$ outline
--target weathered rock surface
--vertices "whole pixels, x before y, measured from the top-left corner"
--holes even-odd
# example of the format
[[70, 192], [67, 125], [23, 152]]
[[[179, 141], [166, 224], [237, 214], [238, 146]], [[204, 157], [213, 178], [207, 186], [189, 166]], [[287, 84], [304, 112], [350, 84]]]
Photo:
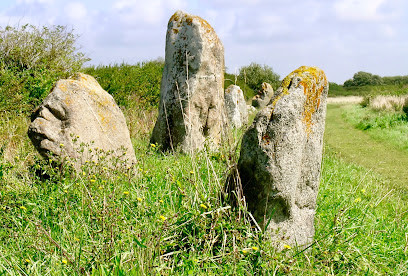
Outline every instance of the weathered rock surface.
[[226, 119], [224, 113], [224, 92], [223, 88], [224, 76], [224, 49], [222, 43], [209, 23], [197, 16], [177, 11], [169, 20], [166, 38], [166, 47], [165, 62], [161, 86], [161, 92], [158, 118], [151, 137], [151, 143], [156, 143], [162, 146], [163, 150], [173, 149], [179, 146], [183, 152], [201, 149], [207, 141], [211, 148], [216, 148], [221, 140], [222, 133], [225, 128]]
[[276, 240], [278, 249], [282, 249], [284, 244], [302, 246], [311, 242], [314, 235], [314, 217], [320, 177], [324, 128], [326, 111], [326, 101], [328, 90], [328, 83], [324, 73], [320, 68], [302, 66], [287, 76], [268, 105], [257, 114], [252, 125], [244, 135], [238, 167], [244, 194], [250, 210], [260, 225], [266, 227], [271, 236]]
[[[59, 80], [51, 92], [40, 106], [33, 112], [28, 132], [29, 137], [40, 154], [47, 158], [58, 158], [69, 157], [76, 162], [77, 168], [82, 162], [94, 160], [95, 150], [90, 153], [89, 149], [97, 149], [105, 152], [112, 151], [111, 156], [121, 156], [129, 165], [135, 162], [136, 160], [125, 118], [123, 114], [111, 95], [104, 90], [93, 77], [83, 74], [78, 74], [72, 79]], [[78, 151], [82, 143], [89, 145], [82, 153]]]
[[229, 122], [231, 127], [239, 128], [244, 125], [248, 123], [248, 112], [247, 107], [243, 93], [239, 86], [234, 85], [230, 85], [226, 90], [224, 95], [225, 101], [225, 105], [227, 116]]
[[252, 106], [257, 107], [255, 108], [261, 109], [267, 105], [272, 97], [273, 97], [274, 92], [272, 86], [268, 83], [264, 82], [263, 84], [262, 82], [262, 86], [260, 91], [258, 91], [257, 95], [254, 96], [252, 100]]

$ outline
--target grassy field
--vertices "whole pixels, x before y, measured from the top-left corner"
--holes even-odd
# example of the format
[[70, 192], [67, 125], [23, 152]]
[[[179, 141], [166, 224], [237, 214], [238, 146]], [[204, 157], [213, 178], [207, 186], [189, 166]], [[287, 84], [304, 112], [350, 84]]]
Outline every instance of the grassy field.
[[[81, 173], [62, 173], [53, 166], [39, 158], [25, 134], [29, 121], [26, 115], [3, 117], [0, 126], [1, 149], [0, 154], [0, 208], [1, 212], [0, 275], [87, 275], [151, 275], [206, 275], [210, 274], [235, 275], [346, 275], [406, 275], [408, 271], [408, 211], [406, 194], [396, 190], [388, 178], [352, 163], [328, 143], [325, 148], [322, 178], [315, 221], [316, 229], [315, 243], [306, 251], [291, 248], [279, 253], [274, 251], [268, 237], [254, 227], [244, 207], [232, 208], [222, 200], [221, 193], [230, 168], [237, 160], [238, 137], [232, 135], [231, 142], [218, 153], [203, 151], [191, 156], [180, 154], [163, 154], [148, 142], [157, 112], [140, 108], [125, 109], [138, 163], [131, 171], [108, 169], [102, 162], [86, 164]], [[333, 120], [333, 109], [329, 108], [327, 127], [332, 127], [339, 122]]]
[[[355, 127], [363, 124], [353, 112], [365, 112], [372, 113], [368, 110], [361, 111], [358, 106], [349, 106], [329, 105], [327, 119], [328, 123], [325, 134], [326, 143], [334, 149], [338, 149], [346, 160], [354, 162], [363, 166], [388, 178], [390, 182], [387, 186], [391, 188], [402, 189], [405, 194], [407, 193], [407, 185], [408, 173], [405, 169], [408, 165], [408, 152], [403, 148], [407, 147], [406, 132], [402, 131], [398, 132], [391, 127], [384, 129], [373, 127], [372, 130], [364, 131]], [[394, 121], [395, 128], [399, 130], [408, 128], [408, 122]], [[380, 116], [377, 111], [376, 118], [383, 118], [384, 121], [392, 115], [387, 114]], [[346, 115], [349, 120], [353, 119], [355, 126], [347, 121], [342, 115]], [[365, 120], [372, 121], [369, 117], [364, 117]]]
[[375, 85], [356, 86], [350, 87], [343, 87], [342, 85], [338, 85], [334, 83], [330, 83], [330, 97], [343, 96], [365, 96], [388, 95], [404, 95], [408, 94], [408, 84], [401, 84], [397, 85], [393, 84]]

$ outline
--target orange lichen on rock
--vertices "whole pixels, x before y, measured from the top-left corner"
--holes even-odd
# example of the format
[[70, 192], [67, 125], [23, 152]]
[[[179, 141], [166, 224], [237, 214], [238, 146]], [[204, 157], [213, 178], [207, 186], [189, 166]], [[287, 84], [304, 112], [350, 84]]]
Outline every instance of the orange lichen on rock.
[[274, 104], [284, 95], [288, 95], [290, 86], [294, 78], [299, 77], [300, 79], [297, 85], [302, 85], [304, 89], [304, 93], [306, 96], [306, 100], [304, 106], [303, 117], [303, 121], [306, 126], [306, 131], [308, 135], [312, 132], [312, 115], [316, 112], [320, 105], [320, 99], [323, 92], [325, 88], [328, 84], [326, 76], [323, 70], [316, 67], [301, 66], [288, 75], [282, 82], [282, 88], [283, 90], [280, 97], [275, 100]]

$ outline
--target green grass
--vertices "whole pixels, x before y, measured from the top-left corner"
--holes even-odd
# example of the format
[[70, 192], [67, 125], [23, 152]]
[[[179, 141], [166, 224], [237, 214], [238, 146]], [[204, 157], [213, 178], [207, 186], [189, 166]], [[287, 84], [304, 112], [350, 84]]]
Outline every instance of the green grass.
[[373, 85], [362, 86], [344, 87], [340, 85], [334, 83], [330, 83], [330, 87], [329, 96], [333, 97], [338, 96], [365, 96], [388, 95], [404, 95], [408, 94], [408, 85], [404, 84], [396, 85], [381, 85], [371, 86]]
[[3, 226], [0, 231], [0, 274], [15, 275], [77, 274], [108, 275], [139, 275], [143, 274], [184, 275], [206, 275], [210, 274], [233, 275], [275, 274], [309, 275], [346, 274], [361, 275], [408, 274], [407, 236], [407, 195], [391, 189], [386, 179], [366, 169], [347, 163], [331, 147], [326, 147], [323, 162], [323, 170], [315, 223], [316, 229], [315, 243], [309, 250], [299, 251], [295, 248], [279, 253], [275, 252], [268, 237], [255, 229], [244, 208], [231, 208], [220, 196], [229, 168], [237, 160], [236, 149], [227, 147], [217, 153], [201, 152], [192, 156], [180, 154], [163, 154], [147, 142], [156, 112], [124, 110], [130, 125], [138, 163], [132, 171], [108, 169], [104, 164], [87, 163], [82, 173], [63, 173], [39, 159], [24, 133], [28, 119], [12, 118], [1, 121], [0, 136], [10, 140], [0, 157], [0, 164], [4, 164], [0, 188], [0, 222]]
[[408, 165], [408, 156], [407, 152], [377, 137], [373, 137], [366, 131], [356, 129], [352, 124], [347, 122], [342, 116], [345, 107], [338, 105], [328, 105], [327, 120], [325, 135], [325, 140], [327, 144], [340, 153], [347, 160], [363, 166], [375, 172], [379, 173], [391, 181], [390, 186], [397, 189], [403, 189], [403, 193], [407, 193], [406, 179], [408, 179], [408, 173], [405, 169]]
[[352, 105], [343, 107], [343, 113], [342, 113], [346, 120], [357, 128], [365, 131], [374, 139], [378, 140], [384, 143], [393, 145], [402, 150], [408, 151], [408, 120], [407, 115], [401, 112], [389, 111], [376, 111], [369, 108], [368, 107], [364, 108], [358, 105]]

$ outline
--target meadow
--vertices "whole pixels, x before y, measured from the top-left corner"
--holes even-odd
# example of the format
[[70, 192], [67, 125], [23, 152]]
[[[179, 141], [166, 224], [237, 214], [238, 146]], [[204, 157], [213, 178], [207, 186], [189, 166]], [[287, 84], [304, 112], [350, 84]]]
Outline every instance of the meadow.
[[[328, 106], [322, 174], [315, 219], [316, 233], [314, 243], [303, 249], [287, 246], [283, 252], [276, 252], [267, 234], [255, 225], [245, 206], [232, 206], [224, 190], [226, 179], [237, 163], [242, 135], [245, 129], [231, 131], [219, 151], [213, 152], [206, 149], [189, 155], [178, 152], [161, 152], [157, 145], [148, 143], [156, 117], [163, 61], [159, 60], [130, 65], [126, 64], [90, 67], [83, 67], [86, 58], [74, 47], [75, 37], [62, 28], [39, 30], [26, 28], [0, 30], [1, 48], [14, 43], [13, 37], [25, 37], [29, 51], [14, 46], [8, 56], [0, 55], [0, 224], [0, 275], [287, 275], [408, 275], [408, 196], [404, 179], [393, 181], [389, 174], [374, 170], [379, 161], [373, 156], [368, 165], [351, 154], [363, 156], [357, 151], [375, 143], [377, 148], [393, 149], [406, 157], [405, 137], [408, 120], [403, 110], [383, 111], [374, 110], [369, 106]], [[105, 152], [95, 152], [98, 161], [85, 163], [80, 172], [73, 170], [67, 162], [63, 165], [41, 158], [32, 145], [26, 134], [32, 110], [48, 93], [56, 79], [68, 76], [76, 69], [94, 76], [105, 90], [111, 93], [124, 112], [138, 162], [130, 169], [108, 164]], [[245, 76], [226, 74], [226, 86], [232, 83], [243, 86], [246, 98], [250, 100], [263, 76], [268, 77], [275, 87], [279, 78], [269, 67], [251, 64], [244, 70]], [[405, 94], [406, 84], [393, 83], [401, 77], [380, 85], [366, 85], [356, 88], [332, 85], [331, 96], [342, 95], [343, 91], [353, 95], [379, 94], [386, 90], [388, 94]], [[63, 37], [69, 39], [58, 55], [73, 55], [69, 66], [63, 67], [68, 59], [46, 52], [47, 48], [41, 46]], [[333, 138], [341, 125], [342, 137], [353, 137], [357, 143], [343, 144]], [[45, 58], [35, 62], [28, 58], [34, 50]], [[385, 151], [385, 160], [396, 157]]]
[[[284, 252], [275, 252], [267, 235], [255, 226], [244, 206], [231, 207], [223, 194], [224, 184], [229, 173], [237, 162], [242, 131], [232, 132], [226, 145], [218, 152], [203, 151], [190, 155], [178, 153], [162, 153], [155, 145], [149, 144], [149, 138], [157, 113], [154, 103], [150, 106], [145, 104], [146, 99], [135, 93], [129, 93], [128, 103], [122, 107], [127, 120], [138, 163], [132, 170], [108, 169], [102, 156], [100, 161], [86, 164], [80, 173], [68, 169], [60, 170], [49, 161], [39, 157], [26, 135], [29, 119], [26, 113], [3, 113], [0, 128], [1, 145], [0, 158], [1, 200], [0, 273], [6, 275], [138, 275], [143, 274], [178, 275], [204, 275], [208, 274], [239, 275], [279, 275], [283, 274], [302, 275], [404, 275], [408, 273], [408, 222], [407, 194], [393, 188], [387, 178], [364, 167], [353, 164], [329, 145], [325, 146], [322, 177], [315, 221], [316, 231], [315, 242], [306, 250], [288, 247]], [[120, 72], [125, 65], [108, 67], [117, 73], [117, 79], [111, 77], [111, 82], [121, 79]], [[92, 71], [103, 85], [102, 74], [96, 67], [84, 71]], [[346, 111], [343, 116], [358, 119], [352, 112]], [[134, 66], [140, 71], [147, 63]], [[158, 66], [157, 75], [162, 74]]]

